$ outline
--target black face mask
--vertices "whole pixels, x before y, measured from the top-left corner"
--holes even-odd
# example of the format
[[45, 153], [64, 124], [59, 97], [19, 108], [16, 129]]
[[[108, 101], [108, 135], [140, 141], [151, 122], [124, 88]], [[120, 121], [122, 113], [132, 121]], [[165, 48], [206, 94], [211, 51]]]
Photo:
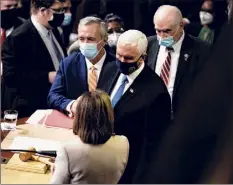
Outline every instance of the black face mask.
[[120, 71], [122, 73], [126, 75], [128, 75], [132, 73], [138, 69], [139, 67], [139, 66], [138, 62], [141, 57], [138, 57], [140, 58], [136, 61], [131, 63], [121, 62], [121, 61], [117, 59], [116, 61], [116, 65]]
[[57, 13], [53, 13], [53, 19], [49, 21], [48, 20], [49, 25], [53, 28], [57, 28], [57, 27], [61, 26], [62, 22], [63, 24], [64, 18], [64, 13], [59, 14]]
[[17, 18], [19, 14], [20, 10], [19, 8], [12, 8], [14, 9], [2, 10], [1, 13], [1, 28], [5, 29], [9, 29], [14, 26]]

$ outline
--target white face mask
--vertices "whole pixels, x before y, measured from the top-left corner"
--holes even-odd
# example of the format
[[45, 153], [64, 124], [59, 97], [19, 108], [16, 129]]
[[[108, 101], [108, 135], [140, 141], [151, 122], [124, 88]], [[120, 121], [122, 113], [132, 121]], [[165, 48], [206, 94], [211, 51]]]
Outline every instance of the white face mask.
[[111, 48], [112, 47], [117, 45], [117, 40], [118, 42], [119, 37], [121, 34], [122, 33], [118, 33], [114, 32], [114, 33], [108, 35], [108, 44]]
[[201, 25], [207, 25], [212, 23], [213, 21], [213, 15], [211, 13], [203, 11], [200, 11], [199, 15], [200, 17]]

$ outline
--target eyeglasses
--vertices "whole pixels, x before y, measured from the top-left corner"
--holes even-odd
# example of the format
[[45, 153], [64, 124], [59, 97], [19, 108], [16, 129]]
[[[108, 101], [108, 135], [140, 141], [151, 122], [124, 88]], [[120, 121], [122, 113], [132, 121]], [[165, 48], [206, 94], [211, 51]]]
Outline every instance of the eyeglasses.
[[65, 13], [65, 9], [63, 8], [56, 9], [52, 8], [48, 8], [51, 10], [56, 13], [61, 14], [61, 13]]

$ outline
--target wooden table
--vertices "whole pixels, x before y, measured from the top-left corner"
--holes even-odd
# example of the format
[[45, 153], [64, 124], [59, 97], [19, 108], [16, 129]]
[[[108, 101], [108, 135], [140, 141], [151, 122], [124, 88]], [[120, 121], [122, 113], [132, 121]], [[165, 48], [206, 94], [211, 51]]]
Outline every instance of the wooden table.
[[[47, 128], [42, 125], [37, 124], [35, 125], [25, 124], [26, 118], [22, 119], [19, 119], [17, 123], [17, 127], [16, 131], [2, 131], [1, 140], [1, 148], [5, 149], [9, 148], [15, 137], [20, 136], [32, 137], [37, 138], [52, 140], [62, 142], [67, 142], [71, 141], [76, 137], [71, 130], [59, 128]], [[14, 170], [5, 169], [5, 165], [1, 163], [1, 184], [46, 184], [50, 183], [51, 175], [50, 171], [49, 171], [45, 174], [39, 174]], [[12, 153], [6, 152], [2, 152], [2, 157], [10, 158], [12, 157]]]

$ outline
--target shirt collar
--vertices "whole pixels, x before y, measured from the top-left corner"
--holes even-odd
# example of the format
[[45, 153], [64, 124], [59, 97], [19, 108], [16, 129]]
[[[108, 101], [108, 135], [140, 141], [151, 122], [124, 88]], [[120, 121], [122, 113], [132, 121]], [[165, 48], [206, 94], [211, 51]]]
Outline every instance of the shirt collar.
[[[181, 46], [183, 42], [185, 36], [185, 32], [183, 30], [183, 33], [181, 37], [172, 47], [174, 51], [174, 52], [178, 52], [179, 54], [181, 47]], [[160, 46], [160, 48], [161, 48], [165, 51], [166, 51], [166, 47], [164, 46]]]
[[184, 30], [183, 33], [180, 39], [172, 46], [174, 50], [174, 52], [179, 52], [181, 48], [181, 46], [183, 42], [185, 35]]
[[143, 69], [145, 65], [144, 62], [143, 62], [139, 68], [135, 71], [132, 73], [128, 75], [127, 74], [127, 78], [130, 84], [131, 83], [137, 78], [137, 77], [141, 72]]
[[31, 19], [33, 24], [37, 30], [40, 34], [40, 35], [44, 37], [48, 37], [49, 30], [39, 23], [38, 23], [36, 19], [32, 14]]
[[106, 52], [104, 49], [104, 54], [100, 60], [94, 65], [85, 57], [87, 67], [88, 71], [93, 65], [97, 70], [101, 70], [103, 65], [106, 58]]

